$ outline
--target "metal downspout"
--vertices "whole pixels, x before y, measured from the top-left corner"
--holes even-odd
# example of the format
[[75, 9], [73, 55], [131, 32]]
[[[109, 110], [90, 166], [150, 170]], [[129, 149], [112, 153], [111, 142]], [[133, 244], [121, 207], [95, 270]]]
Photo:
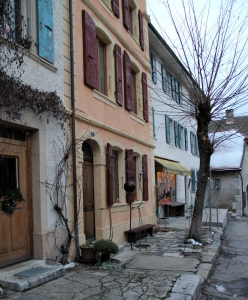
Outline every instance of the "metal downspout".
[[73, 33], [73, 5], [72, 1], [74, 0], [69, 0], [69, 10], [70, 32], [70, 57], [71, 79], [71, 99], [72, 121], [72, 160], [73, 166], [72, 164], [73, 176], [73, 183], [74, 215], [74, 228], [75, 232], [76, 252], [76, 259], [78, 262], [80, 258], [79, 251], [78, 227], [78, 221], [77, 200], [77, 187], [76, 166], [76, 149], [75, 144], [76, 140], [75, 125], [75, 96], [74, 89], [75, 85], [74, 78], [74, 54]]
[[242, 216], [244, 216], [244, 198], [243, 183], [243, 178], [241, 174], [241, 170], [240, 169], [239, 173], [241, 180], [242, 190], [241, 188], [242, 196], [241, 200], [242, 198]]

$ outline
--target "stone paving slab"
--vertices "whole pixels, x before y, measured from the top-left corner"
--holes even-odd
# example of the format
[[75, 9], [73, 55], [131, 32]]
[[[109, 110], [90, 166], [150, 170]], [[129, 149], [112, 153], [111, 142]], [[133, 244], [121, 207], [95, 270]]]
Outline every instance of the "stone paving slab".
[[141, 255], [134, 260], [127, 264], [127, 268], [133, 269], [154, 270], [152, 269], [168, 271], [174, 270], [172, 271], [180, 271], [180, 273], [187, 272], [196, 272], [198, 266], [200, 262], [199, 260], [195, 258], [173, 257], [161, 257], [146, 255]]

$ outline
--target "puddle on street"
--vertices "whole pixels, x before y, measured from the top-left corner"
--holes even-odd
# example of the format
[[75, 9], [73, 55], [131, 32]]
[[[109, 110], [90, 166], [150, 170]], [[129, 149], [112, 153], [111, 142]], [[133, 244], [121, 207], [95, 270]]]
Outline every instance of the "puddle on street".
[[215, 287], [218, 292], [228, 295], [230, 295], [233, 297], [243, 296], [248, 294], [248, 278], [243, 278], [241, 279], [232, 281], [224, 284], [218, 285]]

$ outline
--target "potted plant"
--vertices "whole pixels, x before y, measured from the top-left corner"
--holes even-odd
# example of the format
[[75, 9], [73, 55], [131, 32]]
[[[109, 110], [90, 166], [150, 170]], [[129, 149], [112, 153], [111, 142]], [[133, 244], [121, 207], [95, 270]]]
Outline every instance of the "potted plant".
[[93, 246], [95, 251], [101, 258], [101, 260], [102, 262], [108, 260], [106, 259], [110, 259], [110, 254], [114, 254], [118, 253], [119, 249], [117, 244], [109, 240], [106, 240], [102, 239], [97, 241], [96, 241]]
[[89, 242], [80, 246], [81, 256], [81, 261], [85, 262], [89, 262], [89, 263], [97, 261], [96, 260], [96, 253], [94, 249], [94, 242]]

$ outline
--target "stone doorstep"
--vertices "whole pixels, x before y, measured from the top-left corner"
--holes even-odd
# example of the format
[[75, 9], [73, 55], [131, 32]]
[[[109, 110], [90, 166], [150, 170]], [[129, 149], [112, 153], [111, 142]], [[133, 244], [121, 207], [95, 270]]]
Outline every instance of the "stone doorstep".
[[[44, 260], [30, 260], [25, 262], [8, 267], [0, 270], [0, 284], [2, 288], [4, 288], [21, 292], [30, 289], [47, 282], [60, 277], [65, 273], [65, 268], [61, 264], [47, 265]], [[15, 276], [15, 274], [37, 267], [42, 267], [49, 268], [49, 270], [43, 273], [33, 276], [29, 277], [19, 276]]]

